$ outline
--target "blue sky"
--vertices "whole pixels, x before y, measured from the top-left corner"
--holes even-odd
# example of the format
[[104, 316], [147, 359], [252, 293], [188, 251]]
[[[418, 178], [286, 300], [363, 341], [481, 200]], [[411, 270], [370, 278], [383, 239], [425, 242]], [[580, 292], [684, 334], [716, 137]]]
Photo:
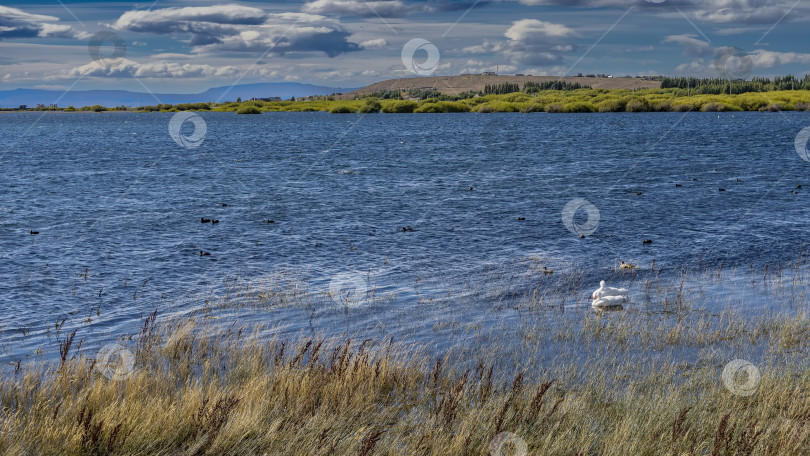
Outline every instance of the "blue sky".
[[[744, 68], [744, 76], [802, 75], [810, 73], [809, 32], [810, 0], [502, 0], [428, 0], [342, 0], [217, 2], [204, 0], [165, 0], [134, 2], [55, 0], [51, 1], [3, 1], [0, 10], [0, 91], [18, 88], [79, 89], [103, 88], [142, 91], [190, 93], [235, 83], [276, 82], [300, 82], [339, 87], [357, 87], [385, 79], [416, 76], [414, 68], [422, 75], [451, 75], [498, 70], [502, 74], [568, 75], [602, 73], [617, 75], [689, 75], [714, 77], [721, 73], [729, 55], [737, 57], [733, 64]], [[414, 38], [431, 44], [419, 47], [409, 65], [402, 48]], [[101, 31], [108, 31], [106, 40], [92, 39]]]

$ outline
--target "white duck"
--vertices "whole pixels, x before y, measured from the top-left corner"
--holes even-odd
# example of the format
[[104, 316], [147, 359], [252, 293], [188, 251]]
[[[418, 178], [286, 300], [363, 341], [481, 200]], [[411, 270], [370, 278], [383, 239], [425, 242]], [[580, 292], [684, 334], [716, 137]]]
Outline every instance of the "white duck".
[[594, 291], [591, 297], [593, 300], [592, 306], [597, 307], [611, 307], [618, 306], [627, 302], [629, 292], [626, 288], [605, 287], [605, 282], [604, 280], [600, 282], [600, 288]]
[[602, 307], [618, 307], [627, 302], [627, 297], [623, 296], [606, 296], [601, 298], [595, 299], [592, 304], [593, 307], [601, 308]]

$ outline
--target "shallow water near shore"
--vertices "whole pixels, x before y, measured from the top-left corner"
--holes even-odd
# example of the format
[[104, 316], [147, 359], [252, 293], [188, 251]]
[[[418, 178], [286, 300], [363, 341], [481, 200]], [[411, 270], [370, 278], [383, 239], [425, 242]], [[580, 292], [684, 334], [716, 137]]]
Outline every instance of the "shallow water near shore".
[[[172, 140], [167, 129], [173, 114], [18, 113], [0, 116], [0, 147], [3, 184], [0, 188], [0, 310], [0, 361], [4, 364], [58, 357], [56, 339], [75, 329], [87, 352], [136, 332], [143, 318], [157, 308], [159, 317], [186, 315], [268, 325], [267, 334], [345, 335], [427, 343], [439, 351], [481, 343], [531, 321], [554, 329], [591, 312], [587, 297], [601, 279], [631, 289], [632, 301], [620, 315], [664, 316], [686, 305], [688, 315], [716, 314], [731, 307], [749, 316], [796, 312], [795, 301], [808, 292], [804, 254], [810, 199], [809, 166], [793, 148], [797, 132], [810, 124], [809, 113], [668, 113], [569, 115], [532, 114], [336, 115], [321, 113], [286, 113], [240, 116], [230, 113], [200, 113], [208, 132], [199, 148], [184, 148]], [[597, 226], [582, 239], [563, 222], [567, 203], [584, 198], [598, 210]], [[572, 216], [579, 227], [595, 225], [583, 209]], [[634, 270], [619, 269], [620, 260], [638, 265]], [[218, 224], [200, 223], [201, 218], [220, 220]], [[682, 280], [687, 290], [677, 297]]]

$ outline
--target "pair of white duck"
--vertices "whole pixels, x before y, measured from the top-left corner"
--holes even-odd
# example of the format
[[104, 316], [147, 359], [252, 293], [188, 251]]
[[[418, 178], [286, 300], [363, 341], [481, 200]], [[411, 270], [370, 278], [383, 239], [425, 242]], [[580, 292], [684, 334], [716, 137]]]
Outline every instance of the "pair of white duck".
[[617, 307], [627, 302], [629, 291], [624, 288], [606, 287], [604, 279], [600, 283], [600, 288], [593, 292], [591, 299], [593, 300], [592, 307]]

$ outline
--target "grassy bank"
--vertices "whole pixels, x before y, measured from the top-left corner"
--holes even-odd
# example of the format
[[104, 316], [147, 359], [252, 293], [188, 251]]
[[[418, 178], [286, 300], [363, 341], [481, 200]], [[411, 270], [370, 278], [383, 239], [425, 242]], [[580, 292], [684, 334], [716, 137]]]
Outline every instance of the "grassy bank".
[[695, 90], [674, 88], [635, 90], [583, 89], [573, 90], [545, 90], [532, 93], [518, 92], [513, 93], [480, 95], [466, 94], [460, 97], [443, 96], [435, 98], [393, 99], [369, 97], [352, 100], [343, 100], [332, 97], [315, 97], [291, 101], [247, 101], [216, 103], [189, 103], [173, 105], [168, 104], [137, 108], [92, 106], [79, 108], [46, 108], [42, 110], [73, 112], [101, 112], [118, 111], [159, 112], [196, 111], [235, 112], [239, 114], [258, 114], [264, 112], [305, 112], [314, 111], [336, 113], [438, 113], [472, 112], [481, 113], [504, 112], [588, 113], [601, 112], [702, 112], [745, 111], [810, 111], [810, 90], [794, 90], [744, 93], [738, 94], [695, 94]]
[[637, 91], [594, 89], [579, 89], [568, 91], [550, 90], [529, 94], [520, 92], [498, 95], [493, 94], [455, 100], [443, 100], [435, 98], [416, 100], [399, 100], [368, 98], [353, 100], [331, 100], [326, 98], [309, 100], [272, 102], [254, 101], [216, 105], [212, 107], [212, 111], [236, 111], [250, 105], [263, 112], [306, 111], [321, 111], [335, 113], [369, 113], [373, 112], [394, 113], [477, 112], [481, 113], [500, 112], [538, 112], [561, 113], [618, 112], [679, 112], [700, 111], [709, 112], [732, 111], [810, 111], [810, 91], [779, 91], [730, 95], [688, 95], [685, 89], [654, 89]]
[[[301, 455], [472, 455], [497, 454], [560, 455], [703, 455], [801, 455], [810, 452], [810, 373], [804, 364], [777, 367], [759, 366], [762, 380], [744, 395], [734, 385], [751, 385], [752, 378], [736, 378], [731, 386], [724, 385], [721, 373], [725, 361], [690, 364], [681, 359], [623, 358], [631, 328], [665, 344], [704, 345], [735, 336], [744, 322], [732, 316], [722, 317], [715, 335], [704, 340], [666, 338], [679, 327], [653, 318], [626, 322], [621, 319], [607, 319], [589, 312], [580, 331], [552, 328], [552, 336], [565, 344], [580, 339], [591, 355], [586, 363], [562, 355], [562, 361], [539, 369], [524, 364], [503, 371], [503, 359], [470, 346], [470, 356], [429, 355], [426, 347], [384, 341], [312, 338], [280, 340], [262, 338], [257, 330], [234, 326], [217, 331], [190, 320], [159, 326], [151, 315], [126, 345], [132, 365], [81, 352], [81, 343], [65, 333], [57, 338], [61, 360], [50, 367], [20, 367], [4, 376], [0, 385], [0, 454], [137, 455]], [[807, 325], [797, 325], [796, 319], [763, 319], [751, 325], [771, 329], [754, 336], [780, 353], [796, 350], [797, 344], [779, 344], [787, 330], [806, 342]], [[520, 328], [526, 344], [543, 343]]]
[[[581, 274], [542, 274], [541, 262], [525, 259], [539, 285], [512, 301], [498, 301], [511, 290], [498, 288], [498, 275], [484, 282], [474, 279], [462, 296], [481, 295], [502, 314], [516, 311], [520, 317], [489, 328], [462, 315], [470, 326], [458, 326], [460, 347], [440, 351], [429, 345], [396, 342], [390, 337], [371, 339], [315, 336], [274, 338], [275, 328], [216, 322], [214, 309], [310, 309], [332, 306], [327, 312], [349, 312], [330, 291], [319, 293], [286, 274], [257, 282], [231, 280], [197, 317], [159, 319], [157, 312], [144, 320], [137, 332], [120, 340], [124, 356], [107, 357], [86, 347], [75, 333], [55, 332], [53, 351], [59, 355], [52, 364], [28, 361], [4, 371], [0, 382], [0, 454], [137, 455], [491, 455], [801, 455], [810, 453], [810, 370], [806, 355], [810, 349], [808, 275], [801, 253], [794, 267], [741, 270], [719, 268], [685, 272], [664, 281], [656, 270], [628, 271], [618, 268], [608, 278], [611, 283], [629, 283], [632, 292], [650, 299], [621, 312], [595, 313], [575, 290]], [[720, 286], [763, 291], [776, 305], [771, 311], [752, 311], [734, 297], [711, 303], [707, 289]], [[737, 357], [758, 359], [755, 371], [726, 372]], [[392, 305], [388, 295], [374, 291], [364, 306]], [[444, 304], [425, 296], [420, 313]], [[506, 269], [493, 273], [510, 276], [523, 270]], [[563, 311], [560, 302], [579, 303]]]

